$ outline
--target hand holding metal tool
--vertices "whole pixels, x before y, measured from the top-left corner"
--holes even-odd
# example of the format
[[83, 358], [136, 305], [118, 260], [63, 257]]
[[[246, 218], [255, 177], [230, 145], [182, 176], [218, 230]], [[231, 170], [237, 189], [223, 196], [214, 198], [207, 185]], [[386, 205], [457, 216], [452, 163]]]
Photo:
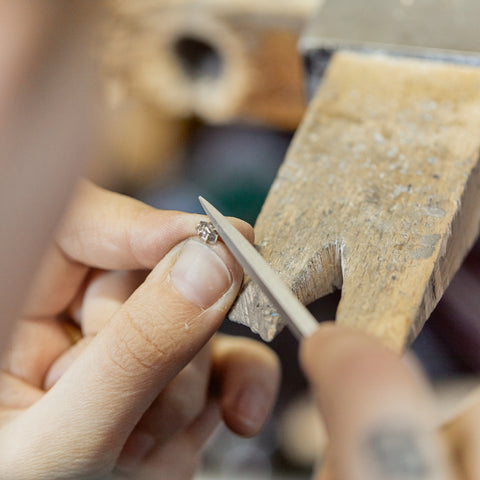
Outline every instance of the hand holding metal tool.
[[219, 211], [203, 198], [199, 197], [200, 203], [222, 239], [233, 255], [252, 279], [256, 282], [278, 311], [271, 315], [281, 315], [288, 327], [299, 340], [312, 334], [318, 328], [318, 323], [305, 306], [301, 304], [292, 292], [281, 280], [278, 276], [255, 249], [228, 221]]

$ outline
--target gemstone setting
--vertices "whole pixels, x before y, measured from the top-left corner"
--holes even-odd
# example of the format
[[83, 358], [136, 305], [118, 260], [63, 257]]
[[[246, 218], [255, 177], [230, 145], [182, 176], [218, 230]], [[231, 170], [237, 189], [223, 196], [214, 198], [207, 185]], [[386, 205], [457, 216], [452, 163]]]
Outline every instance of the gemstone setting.
[[213, 245], [217, 242], [218, 238], [218, 233], [212, 223], [204, 221], [200, 221], [200, 223], [195, 227], [198, 235], [205, 243]]

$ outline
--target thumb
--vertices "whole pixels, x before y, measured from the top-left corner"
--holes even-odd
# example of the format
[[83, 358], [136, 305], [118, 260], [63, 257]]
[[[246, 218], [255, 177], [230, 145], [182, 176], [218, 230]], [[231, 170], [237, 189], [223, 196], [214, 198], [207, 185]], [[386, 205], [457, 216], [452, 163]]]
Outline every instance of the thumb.
[[[235, 297], [241, 284], [242, 270], [222, 243], [209, 247], [197, 239], [189, 239], [176, 247], [160, 262], [147, 278], [56, 384], [43, 398], [11, 424], [0, 439], [0, 450], [6, 460], [11, 454], [9, 446], [15, 445], [17, 460], [19, 447], [26, 452], [43, 451], [45, 473], [42, 477], [36, 463], [35, 478], [52, 478], [52, 466], [58, 468], [63, 478], [76, 477], [94, 468], [98, 471], [112, 468], [125, 441], [142, 415], [157, 395], [169, 382], [196, 354], [218, 328]], [[42, 449], [42, 445], [56, 446], [50, 455]], [[4, 471], [6, 478], [16, 478], [13, 468], [10, 476]]]

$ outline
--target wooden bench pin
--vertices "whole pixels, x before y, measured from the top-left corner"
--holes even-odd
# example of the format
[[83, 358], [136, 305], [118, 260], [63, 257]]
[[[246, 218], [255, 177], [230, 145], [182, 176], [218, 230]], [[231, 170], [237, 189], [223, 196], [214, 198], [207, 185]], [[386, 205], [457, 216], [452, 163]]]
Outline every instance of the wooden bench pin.
[[[341, 287], [342, 293], [336, 316], [339, 323], [361, 329], [382, 339], [396, 351], [402, 351], [417, 335], [446, 288], [478, 234], [480, 217], [480, 51], [477, 21], [480, 16], [480, 2], [473, 0], [432, 2], [428, 0], [405, 1], [391, 0], [327, 0], [300, 41], [312, 83], [322, 75], [321, 82], [274, 182], [255, 226], [256, 243], [261, 254], [305, 305]], [[257, 286], [248, 280], [229, 316], [233, 320], [245, 323], [267, 340], [272, 340], [283, 324]]]

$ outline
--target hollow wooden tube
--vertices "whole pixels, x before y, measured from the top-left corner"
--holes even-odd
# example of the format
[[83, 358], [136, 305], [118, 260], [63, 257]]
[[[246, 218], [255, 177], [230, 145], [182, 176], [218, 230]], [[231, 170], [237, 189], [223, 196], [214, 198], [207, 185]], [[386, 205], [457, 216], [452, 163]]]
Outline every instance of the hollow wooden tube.
[[284, 0], [270, 0], [261, 2], [249, 0], [174, 0], [141, 0], [134, 2], [111, 0], [110, 5], [113, 20], [107, 30], [107, 45], [105, 60], [107, 71], [119, 77], [135, 91], [170, 114], [184, 117], [194, 115], [214, 124], [236, 120], [264, 124], [288, 130], [296, 129], [305, 109], [301, 61], [297, 48], [298, 36], [306, 18], [318, 4], [318, 0], [302, 0], [295, 2]]

